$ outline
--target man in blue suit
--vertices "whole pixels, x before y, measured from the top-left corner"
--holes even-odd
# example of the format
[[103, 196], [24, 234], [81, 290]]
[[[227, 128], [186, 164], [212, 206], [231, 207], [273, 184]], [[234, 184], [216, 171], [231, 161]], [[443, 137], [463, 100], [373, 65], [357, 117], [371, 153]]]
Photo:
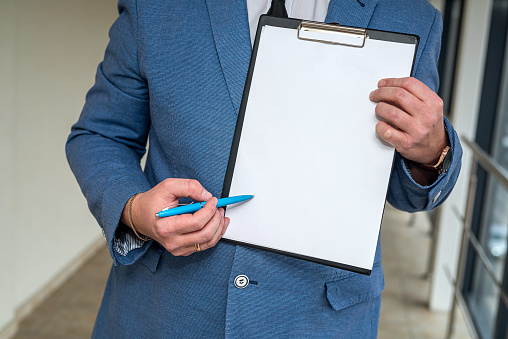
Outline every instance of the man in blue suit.
[[[222, 210], [215, 207], [216, 197], [220, 195], [251, 52], [251, 35], [258, 17], [272, 5], [269, 0], [119, 0], [119, 16], [110, 30], [110, 41], [78, 122], [74, 125], [66, 147], [69, 162], [92, 211], [102, 229], [114, 261], [93, 333], [94, 337], [117, 338], [324, 337], [367, 338], [376, 336], [384, 281], [379, 242], [371, 276], [365, 276], [242, 246], [219, 242], [229, 223]], [[377, 124], [376, 133], [397, 149], [388, 195], [389, 202], [397, 208], [413, 212], [437, 207], [449, 195], [460, 171], [461, 149], [456, 133], [443, 115], [441, 101], [434, 92], [439, 84], [436, 65], [440, 47], [441, 15], [425, 0], [287, 0], [285, 6], [290, 17], [414, 34], [420, 37], [413, 78], [381, 80], [369, 98], [377, 104], [375, 113], [387, 121]], [[163, 208], [181, 199], [208, 200], [206, 207], [194, 214], [158, 219], [153, 216]], [[139, 166], [148, 140], [150, 145], [144, 170]], [[355, 166], [344, 159], [346, 166], [354, 170]]]

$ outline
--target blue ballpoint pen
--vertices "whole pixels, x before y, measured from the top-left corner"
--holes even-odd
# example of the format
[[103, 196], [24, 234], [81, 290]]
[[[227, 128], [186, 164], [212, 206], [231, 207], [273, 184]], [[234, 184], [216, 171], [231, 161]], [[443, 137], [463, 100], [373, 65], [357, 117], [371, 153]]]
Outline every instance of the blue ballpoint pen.
[[[166, 217], [178, 215], [195, 212], [204, 207], [206, 202], [198, 202], [196, 203], [170, 208], [170, 207], [163, 210], [155, 214], [157, 218], [158, 217]], [[239, 195], [241, 196], [236, 196], [218, 199], [217, 208], [246, 201], [251, 199], [255, 196], [251, 195]]]

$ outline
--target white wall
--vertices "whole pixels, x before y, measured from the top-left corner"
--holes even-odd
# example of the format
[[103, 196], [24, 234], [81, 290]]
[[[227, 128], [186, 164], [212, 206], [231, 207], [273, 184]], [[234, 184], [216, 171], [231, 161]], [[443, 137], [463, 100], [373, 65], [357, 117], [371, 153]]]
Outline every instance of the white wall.
[[[490, 25], [490, 19], [492, 0], [466, 0], [461, 40], [458, 59], [454, 98], [453, 118], [452, 122], [460, 137], [467, 137], [470, 141], [475, 138], [487, 45]], [[465, 145], [461, 174], [454, 190], [442, 209], [439, 222], [439, 230], [430, 300], [430, 309], [437, 311], [448, 311], [452, 306], [453, 289], [446, 272], [450, 272], [455, 280], [463, 224], [461, 219], [465, 214], [465, 209], [471, 164], [471, 154]]]
[[86, 92], [93, 83], [96, 68], [102, 57], [108, 40], [107, 31], [117, 15], [115, 0], [8, 0], [0, 2], [0, 152], [0, 223], [2, 244], [0, 248], [0, 330], [13, 319], [17, 309], [33, 297], [56, 276], [78, 258], [102, 236], [99, 228], [86, 207], [86, 203], [65, 160], [64, 145], [71, 126], [76, 120], [83, 105]]
[[8, 24], [15, 13], [14, 6], [4, 6], [0, 2], [0, 109], [0, 152], [1, 156], [0, 161], [0, 233], [4, 240], [0, 250], [0, 286], [0, 326], [13, 319], [15, 300], [13, 293], [14, 281], [14, 270], [10, 268], [14, 264], [10, 259], [15, 248], [16, 241], [13, 226], [13, 204], [14, 186], [11, 182], [14, 174], [14, 168], [11, 163], [14, 157], [14, 145], [13, 130], [15, 121], [14, 116], [15, 102], [14, 97], [15, 75], [13, 71], [14, 59], [14, 53], [4, 51], [14, 51], [13, 27]]

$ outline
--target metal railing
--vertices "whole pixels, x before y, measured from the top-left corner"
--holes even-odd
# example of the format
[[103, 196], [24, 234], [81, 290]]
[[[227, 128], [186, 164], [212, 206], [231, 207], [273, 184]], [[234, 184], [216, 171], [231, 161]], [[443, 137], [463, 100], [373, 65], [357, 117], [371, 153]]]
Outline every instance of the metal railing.
[[481, 165], [488, 175], [496, 179], [508, 192], [508, 172], [494, 159], [486, 153], [475, 143], [466, 138], [462, 138], [462, 142], [472, 150], [473, 155], [468, 194], [465, 215], [462, 222], [464, 222], [460, 254], [456, 277], [454, 284], [454, 298], [448, 324], [447, 338], [452, 338], [457, 303], [462, 308], [466, 317], [466, 322], [473, 336], [478, 336], [475, 330], [462, 293], [462, 286], [463, 282], [468, 249], [471, 247], [476, 254], [484, 268], [494, 283], [502, 301], [508, 309], [508, 298], [496, 276], [495, 271], [488, 257], [475, 234], [471, 232], [471, 228], [477, 185], [477, 175], [478, 165]]

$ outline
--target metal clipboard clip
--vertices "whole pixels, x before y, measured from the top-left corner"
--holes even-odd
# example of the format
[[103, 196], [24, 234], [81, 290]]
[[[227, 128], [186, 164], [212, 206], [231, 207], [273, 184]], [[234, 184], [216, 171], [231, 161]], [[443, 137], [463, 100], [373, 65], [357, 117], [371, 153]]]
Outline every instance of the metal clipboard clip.
[[[297, 29], [297, 35], [298, 39], [336, 45], [340, 45], [360, 48], [364, 47], [366, 38], [368, 38], [366, 29], [360, 28], [341, 26], [337, 23], [330, 23], [330, 24], [307, 21], [302, 21]], [[330, 33], [334, 35], [328, 40], [324, 40], [321, 38], [317, 38], [317, 36], [322, 36], [322, 33]], [[340, 40], [344, 38], [344, 42]]]

